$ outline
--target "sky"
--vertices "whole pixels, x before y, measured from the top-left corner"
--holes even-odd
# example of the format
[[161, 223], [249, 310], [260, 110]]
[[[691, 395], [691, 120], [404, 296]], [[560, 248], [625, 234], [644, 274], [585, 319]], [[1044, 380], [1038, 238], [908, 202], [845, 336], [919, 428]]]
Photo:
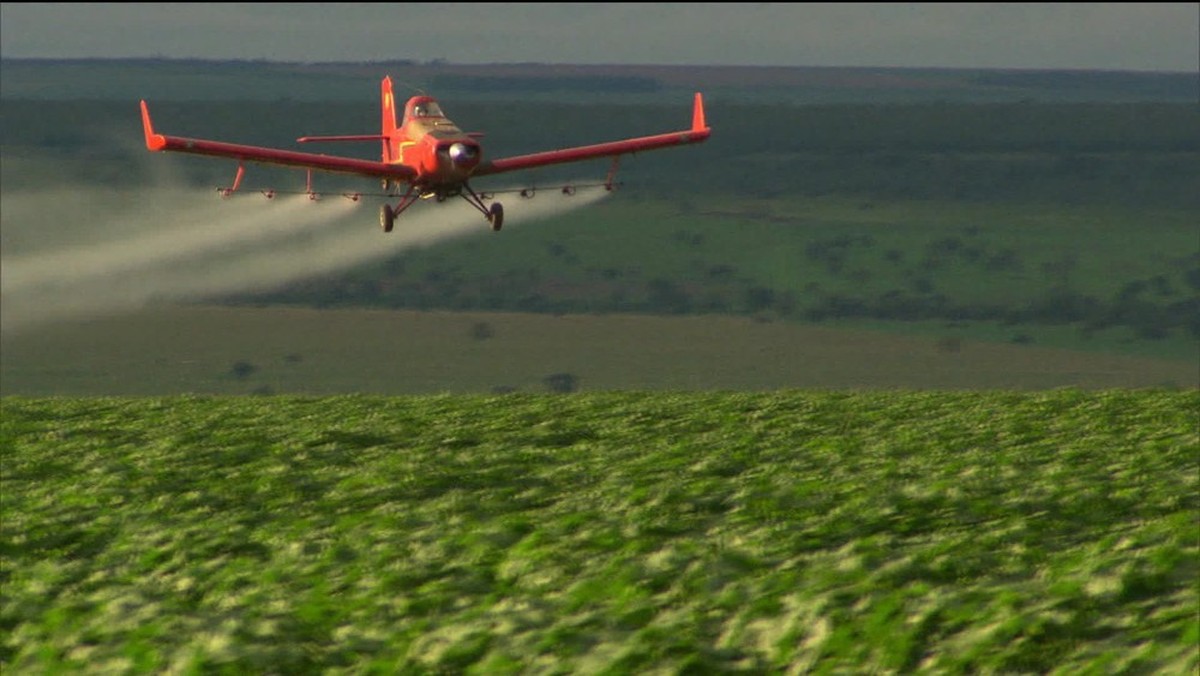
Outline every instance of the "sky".
[[398, 3], [0, 3], [0, 56], [7, 58], [162, 57], [318, 62], [325, 61], [443, 60], [452, 63], [514, 63], [811, 66], [1061, 69], [1194, 72], [1200, 70], [1200, 3], [628, 3]]

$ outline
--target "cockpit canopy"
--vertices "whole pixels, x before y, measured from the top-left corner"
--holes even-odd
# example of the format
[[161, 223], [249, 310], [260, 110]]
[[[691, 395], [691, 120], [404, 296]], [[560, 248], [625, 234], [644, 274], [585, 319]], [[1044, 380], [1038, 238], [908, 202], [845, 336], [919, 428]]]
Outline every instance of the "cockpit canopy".
[[411, 118], [444, 118], [445, 116], [437, 102], [432, 98], [425, 96], [418, 96], [409, 100], [406, 109], [406, 117]]

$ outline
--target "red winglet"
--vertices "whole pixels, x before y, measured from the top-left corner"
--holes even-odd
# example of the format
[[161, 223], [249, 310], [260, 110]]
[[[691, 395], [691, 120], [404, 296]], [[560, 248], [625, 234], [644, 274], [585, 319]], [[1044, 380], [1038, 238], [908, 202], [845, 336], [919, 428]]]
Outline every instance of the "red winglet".
[[161, 151], [166, 145], [166, 141], [163, 136], [154, 133], [146, 102], [142, 99], [141, 104], [141, 109], [146, 146], [151, 151]]
[[549, 165], [630, 154], [655, 149], [704, 142], [711, 134], [711, 129], [707, 126], [701, 93], [697, 92], [694, 97], [692, 125], [688, 129], [649, 136], [636, 137], [610, 142], [501, 158], [483, 163], [473, 172], [473, 176], [483, 176]]

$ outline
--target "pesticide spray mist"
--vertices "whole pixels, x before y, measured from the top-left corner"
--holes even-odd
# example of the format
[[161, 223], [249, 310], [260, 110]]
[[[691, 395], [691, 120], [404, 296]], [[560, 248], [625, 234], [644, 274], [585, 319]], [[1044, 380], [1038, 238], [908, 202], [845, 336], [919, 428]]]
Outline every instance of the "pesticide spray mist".
[[[222, 200], [205, 191], [161, 187], [138, 194], [114, 193], [95, 188], [5, 194], [0, 202], [0, 330], [9, 334], [52, 321], [97, 317], [134, 311], [152, 301], [201, 299], [219, 294], [269, 289], [303, 277], [335, 271], [458, 237], [503, 237], [505, 232], [493, 233], [480, 213], [460, 199], [441, 204], [418, 203], [398, 218], [394, 233], [383, 234], [376, 223], [380, 198], [355, 202], [336, 195], [315, 202], [300, 194], [268, 200], [251, 195]], [[548, 191], [529, 201], [518, 197], [505, 201], [505, 231], [602, 200], [605, 190], [581, 189], [571, 197]]]

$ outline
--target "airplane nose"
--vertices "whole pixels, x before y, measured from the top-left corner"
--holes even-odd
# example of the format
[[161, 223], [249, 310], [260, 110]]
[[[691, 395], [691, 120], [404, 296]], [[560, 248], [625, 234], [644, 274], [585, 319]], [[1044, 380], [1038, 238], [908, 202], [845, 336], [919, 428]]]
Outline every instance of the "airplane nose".
[[449, 149], [449, 155], [451, 160], [456, 166], [465, 168], [475, 165], [479, 160], [479, 150], [478, 146], [464, 143], [453, 143]]

